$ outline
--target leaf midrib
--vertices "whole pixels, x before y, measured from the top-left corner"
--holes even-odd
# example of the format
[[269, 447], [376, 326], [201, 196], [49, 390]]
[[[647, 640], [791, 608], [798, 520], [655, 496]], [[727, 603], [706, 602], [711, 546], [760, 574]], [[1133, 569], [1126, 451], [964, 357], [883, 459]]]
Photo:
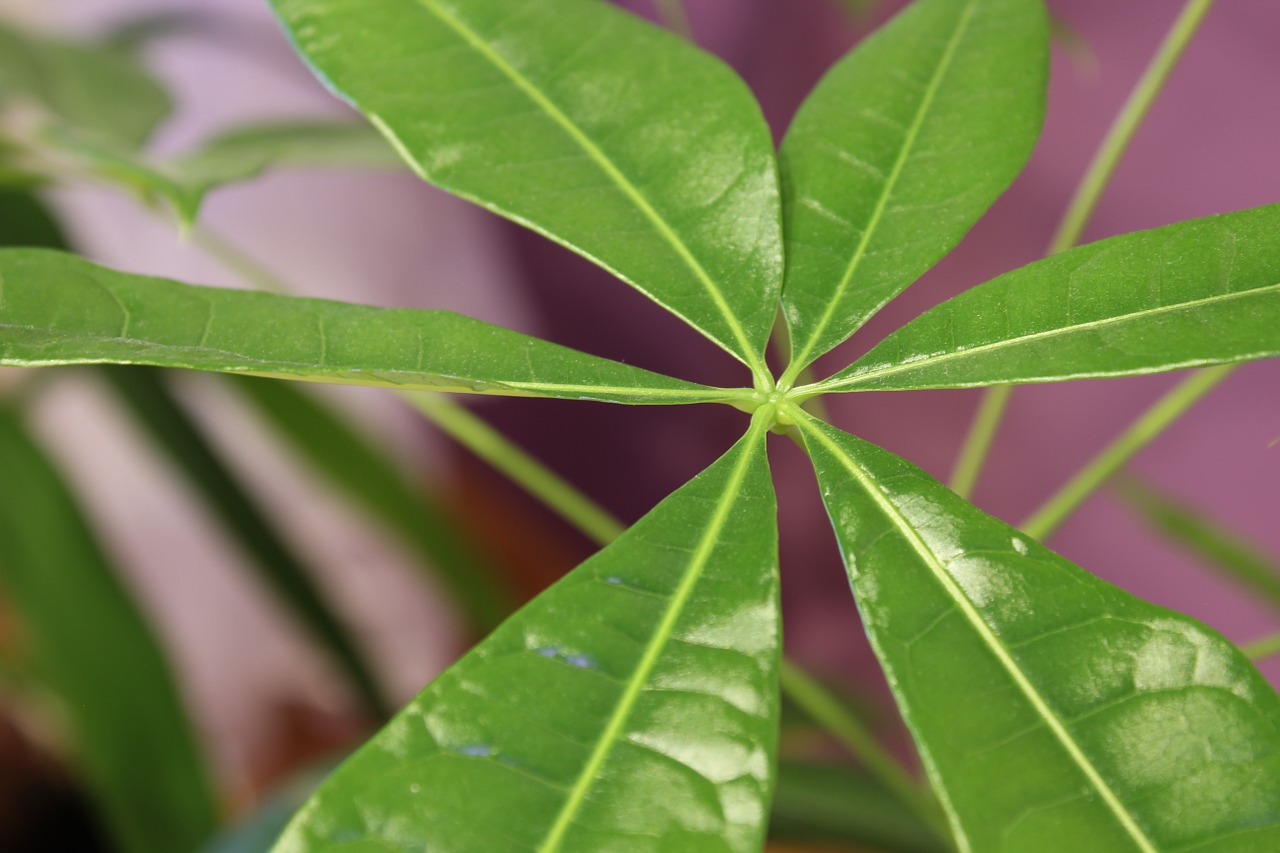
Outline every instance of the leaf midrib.
[[837, 381], [818, 383], [809, 390], [824, 392], [835, 391], [866, 383], [870, 380], [932, 367], [942, 362], [963, 358], [1008, 347], [1014, 347], [1038, 340], [1073, 334], [1144, 319], [1166, 313], [1182, 311], [1280, 290], [1280, 282], [1259, 287], [1187, 301], [1042, 331], [949, 351], [858, 373]]
[[707, 528], [692, 555], [687, 568], [658, 626], [646, 647], [615, 709], [556, 819], [538, 849], [539, 853], [554, 853], [559, 847], [611, 750], [621, 737], [623, 728], [674, 630], [675, 626], [705, 568], [731, 510], [740, 497], [740, 490], [748, 469], [761, 446], [767, 425], [765, 417], [756, 416], [745, 438], [742, 453], [726, 483]]
[[866, 227], [838, 285], [817, 325], [807, 339], [804, 347], [799, 354], [794, 355], [782, 384], [794, 380], [809, 362], [818, 341], [830, 324], [865, 254], [904, 169], [923, 124], [962, 39], [976, 11], [977, 0], [970, 0], [961, 16], [953, 33], [925, 90], [894, 164], [888, 175]]
[[802, 412], [800, 426], [814, 436], [839, 460], [924, 563], [980, 639], [993, 654], [1038, 715], [1082, 772], [1121, 826], [1126, 831], [1142, 853], [1159, 853], [1159, 849], [1144, 832], [1065, 727], [1052, 712], [1047, 701], [1026, 676], [995, 633], [989, 628], [970, 600], [930, 549], [913, 525], [895, 507], [868, 472], [863, 469], [836, 443], [817, 426], [813, 417]]
[[[735, 349], [644, 288], [646, 295], [668, 308], [744, 363], [759, 377], [768, 376], [768, 371], [721, 290], [677, 233], [603, 151], [539, 88], [482, 39], [480, 35], [433, 0], [416, 0], [425, 10], [434, 15], [502, 73], [571, 138], [653, 225], [662, 239], [671, 246], [712, 300], [732, 334], [740, 350]], [[386, 130], [385, 122], [378, 121], [378, 125]], [[417, 169], [416, 160], [409, 158]]]

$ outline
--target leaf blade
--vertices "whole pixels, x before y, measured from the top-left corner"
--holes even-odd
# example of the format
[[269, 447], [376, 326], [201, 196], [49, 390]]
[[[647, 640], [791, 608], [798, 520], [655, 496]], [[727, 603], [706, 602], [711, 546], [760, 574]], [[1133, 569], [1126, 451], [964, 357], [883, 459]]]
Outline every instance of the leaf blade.
[[32, 103], [56, 119], [105, 139], [111, 139], [131, 148], [139, 148], [169, 112], [171, 105], [167, 92], [134, 57], [107, 44], [64, 41], [0, 25], [0, 100]]
[[931, 309], [892, 334], [851, 366], [817, 385], [828, 391], [945, 388], [1127, 376], [1280, 356], [1280, 219], [1280, 205], [1270, 205], [1118, 236], [1064, 252], [997, 277]]
[[[670, 496], [629, 531], [526, 607], [427, 689], [389, 727], [338, 771], [296, 818], [276, 849], [280, 853], [305, 850], [339, 838], [467, 851], [602, 849], [612, 844], [640, 851], [756, 851], [763, 838], [777, 720], [778, 619], [775, 511], [764, 453], [764, 423], [757, 421], [748, 435], [708, 470]], [[407, 808], [392, 825], [377, 816], [399, 803]]]
[[741, 82], [718, 61], [658, 29], [605, 3], [554, 0], [514, 8], [500, 0], [439, 0], [351, 5], [317, 0], [276, 0], [274, 6], [306, 57], [329, 82], [384, 131], [423, 179], [530, 227], [602, 265], [678, 315], [759, 373], [763, 371], [762, 351], [773, 321], [781, 272], [781, 238], [773, 148], [757, 105]]
[[16, 411], [0, 406], [0, 465], [5, 485], [0, 491], [0, 581], [27, 629], [43, 676], [62, 698], [78, 744], [78, 761], [116, 842], [128, 853], [161, 853], [196, 849], [212, 834], [217, 822], [217, 806], [198, 746], [163, 653], [141, 614], [120, 584], [119, 573], [102, 552], [57, 470], [25, 430]]
[[1238, 850], [1246, 835], [1265, 847], [1280, 837], [1280, 700], [1242, 655], [1220, 636], [1188, 618], [1147, 604], [1085, 573], [997, 520], [985, 516], [913, 466], [848, 435], [805, 418], [803, 427], [870, 637], [960, 835], [983, 851], [1164, 850], [1199, 843], [1197, 850]]
[[138, 364], [263, 375], [289, 379], [439, 391], [552, 397], [647, 404], [725, 400], [741, 396], [739, 392], [717, 390], [588, 355], [446, 311], [375, 308], [323, 300], [197, 286], [113, 271], [65, 254], [38, 250], [0, 250], [0, 364], [27, 366], [94, 363]]
[[912, 5], [835, 65], [801, 107], [782, 144], [783, 207], [789, 264], [782, 299], [792, 338], [792, 361], [785, 380], [792, 380], [808, 363], [848, 337], [882, 306], [953, 247], [1018, 173], [1035, 143], [1043, 116], [1047, 61], [1047, 27], [1042, 4], [1033, 0], [927, 0]]
[[[66, 128], [49, 128], [41, 134], [41, 142], [57, 149], [64, 158], [73, 158], [80, 169], [149, 198], [158, 197], [167, 200], [184, 226], [195, 223], [207, 194], [229, 185], [252, 180], [271, 169], [399, 169], [403, 165], [394, 151], [378, 133], [368, 125], [349, 122], [289, 121], [236, 127], [216, 135], [178, 157], [162, 161]], [[66, 176], [55, 170], [44, 176], [52, 181]]]

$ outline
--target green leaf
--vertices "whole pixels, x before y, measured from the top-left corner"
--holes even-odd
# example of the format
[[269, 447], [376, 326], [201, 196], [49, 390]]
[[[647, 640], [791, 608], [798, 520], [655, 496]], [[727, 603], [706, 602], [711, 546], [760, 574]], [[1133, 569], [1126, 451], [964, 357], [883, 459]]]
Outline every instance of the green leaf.
[[1260, 595], [1274, 607], [1280, 607], [1280, 564], [1260, 547], [1248, 541], [1242, 534], [1219, 523], [1194, 507], [1174, 499], [1133, 476], [1125, 476], [1114, 490], [1148, 523], [1172, 542], [1198, 556], [1215, 571]]
[[1280, 205], [1271, 205], [1119, 236], [1071, 250], [999, 276], [929, 310], [888, 337], [857, 362], [817, 386], [826, 391], [962, 387], [1133, 375], [1280, 356]]
[[849, 336], [873, 314], [952, 248], [1015, 177], [1033, 148], [1043, 117], [1047, 70], [1047, 24], [1040, 0], [919, 0], [859, 46], [826, 75], [800, 109], [782, 145], [781, 154], [788, 264], [783, 303], [792, 338], [792, 362], [783, 383], [793, 380], [808, 363]]
[[183, 411], [155, 369], [137, 367], [102, 366], [100, 373], [151, 437], [153, 445], [167, 453], [171, 461], [189, 479], [216, 518], [250, 558], [250, 565], [341, 665], [372, 712], [384, 718], [393, 710], [378, 686], [373, 667], [317, 587], [304, 563], [274, 528], [262, 508], [221, 459], [193, 420]]
[[277, 378], [426, 390], [661, 404], [719, 401], [743, 397], [744, 391], [712, 389], [588, 355], [446, 311], [376, 308], [323, 300], [189, 285], [109, 270], [67, 254], [38, 250], [0, 250], [0, 365], [27, 366], [94, 363], [139, 364], [264, 375]]
[[0, 248], [17, 246], [59, 248], [66, 246], [66, 238], [60, 225], [41, 201], [29, 192], [17, 190], [0, 190]]
[[507, 592], [498, 585], [496, 571], [459, 532], [450, 512], [408, 481], [394, 463], [382, 451], [343, 420], [339, 413], [304, 391], [287, 383], [249, 377], [226, 377], [286, 439], [291, 449], [305, 458], [313, 467], [402, 538], [449, 588], [469, 615], [471, 624], [481, 634], [493, 629], [513, 609]]
[[216, 827], [216, 803], [202, 764], [202, 759], [161, 649], [94, 539], [60, 476], [11, 410], [0, 407], [0, 467], [4, 484], [0, 491], [0, 586], [18, 614], [43, 679], [60, 695], [75, 741], [76, 759], [119, 849], [128, 853], [181, 853], [194, 850]]
[[777, 785], [770, 822], [770, 837], [791, 840], [858, 843], [897, 853], [947, 853], [948, 847], [937, 839], [915, 813], [870, 775], [851, 766], [783, 761], [779, 764]]
[[764, 450], [767, 423], [760, 417], [744, 439], [703, 473], [674, 493], [617, 540], [529, 604], [439, 678], [326, 782], [290, 826], [275, 850], [290, 853], [346, 844], [366, 849], [443, 850], [480, 853], [612, 850], [705, 853], [759, 851], [765, 831], [778, 720], [779, 611], [777, 590], [776, 511]]
[[963, 845], [987, 853], [1079, 851], [1235, 851], [1280, 849], [1280, 700], [1249, 662], [1225, 639], [1192, 619], [1148, 604], [1091, 576], [1009, 526], [980, 512], [916, 467], [861, 440], [802, 415], [800, 427], [811, 454], [868, 634]]
[[154, 161], [124, 149], [110, 146], [64, 129], [53, 129], [44, 134], [43, 141], [76, 160], [81, 168], [146, 196], [158, 196], [169, 201], [183, 224], [194, 223], [206, 194], [227, 185], [249, 180], [272, 168], [392, 169], [402, 165], [393, 148], [373, 128], [362, 124], [323, 122], [292, 122], [236, 128], [210, 139], [188, 154], [169, 161]]
[[552, 0], [515, 4], [507, 0], [372, 0], [358, 4], [336, 0], [272, 0], [300, 50], [323, 77], [386, 134], [423, 179], [528, 226], [603, 265], [681, 317], [763, 376], [763, 349], [775, 316], [782, 258], [775, 159], [769, 134], [752, 94], [724, 64], [670, 34], [599, 0]]
[[64, 41], [0, 26], [0, 107], [17, 103], [34, 107], [72, 127], [133, 148], [140, 147], [170, 110], [168, 94], [145, 70], [135, 58], [110, 46]]

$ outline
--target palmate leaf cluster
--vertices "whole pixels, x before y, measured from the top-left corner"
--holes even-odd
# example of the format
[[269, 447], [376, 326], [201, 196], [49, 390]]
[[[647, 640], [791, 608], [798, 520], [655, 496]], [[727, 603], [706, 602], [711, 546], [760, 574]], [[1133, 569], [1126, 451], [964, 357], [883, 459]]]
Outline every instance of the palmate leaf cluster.
[[[810, 455], [863, 621], [961, 850], [1265, 850], [1280, 846], [1280, 700], [1241, 653], [1211, 629], [1112, 588], [954, 494], [915, 466], [819, 419], [804, 404], [823, 393], [967, 387], [1141, 374], [1280, 355], [1280, 205], [1211, 217], [1086, 245], [998, 277], [926, 312], [833, 376], [811, 382], [805, 368], [848, 337], [955, 245], [1021, 169], [1039, 133], [1047, 74], [1046, 16], [1040, 0], [918, 0], [836, 65], [804, 104], [777, 153], [748, 89], [715, 58], [605, 3], [571, 0], [516, 4], [501, 0], [273, 0], [282, 22], [314, 70], [372, 121], [423, 179], [522, 223], [592, 259], [677, 315], [744, 364], [751, 386], [715, 389], [588, 355], [448, 312], [397, 310], [200, 287], [110, 271], [60, 252], [0, 251], [0, 363], [26, 366], [113, 362], [438, 391], [594, 400], [628, 404], [728, 403], [751, 414], [746, 434], [714, 464], [501, 626], [419, 695], [318, 790], [279, 840], [281, 852], [368, 845], [370, 849], [752, 851], [763, 845], [776, 761], [780, 640], [776, 512], [765, 447], [770, 432], [788, 432]], [[147, 185], [193, 216], [203, 185], [159, 181], [101, 140], [66, 145]], [[791, 349], [776, 379], [764, 358], [779, 315]]]

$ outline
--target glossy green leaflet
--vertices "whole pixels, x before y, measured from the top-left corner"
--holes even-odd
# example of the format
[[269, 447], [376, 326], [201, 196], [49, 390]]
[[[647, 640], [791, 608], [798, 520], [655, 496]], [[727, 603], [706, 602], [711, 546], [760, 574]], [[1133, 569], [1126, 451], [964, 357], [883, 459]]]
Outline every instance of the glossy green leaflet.
[[[514, 5], [503, 0], [276, 0], [278, 14], [315, 70], [370, 118], [421, 177], [526, 225], [600, 263], [686, 321], [751, 369], [751, 388], [712, 389], [575, 352], [443, 312], [393, 312], [261, 294], [224, 292], [116, 273], [62, 256], [15, 250], [0, 255], [0, 363], [27, 366], [91, 362], [137, 363], [392, 387], [654, 404], [721, 402], [753, 413], [746, 437], [624, 535], [508, 621], [433, 684], [329, 780], [295, 818], [277, 849], [302, 852], [340, 845], [463, 850], [759, 850], [773, 781], [778, 641], [774, 505], [764, 457], [767, 431], [791, 431], [812, 456], [861, 612], [962, 850], [1257, 850], [1280, 834], [1280, 701], [1236, 648], [1199, 624], [1111, 588], [970, 506], [906, 463], [817, 420], [800, 405], [824, 392], [955, 387], [1150, 373], [1280, 355], [1280, 206], [1264, 207], [1115, 238], [1004, 275], [928, 312], [832, 378], [800, 385], [803, 368], [844, 339], [954, 245], [1016, 174], [1035, 142], [1043, 109], [1047, 27], [1039, 0], [919, 0], [835, 67], [802, 110], [781, 148], [781, 182], [759, 110], [733, 75], [711, 57], [602, 2], [563, 0]], [[763, 351], [779, 306], [789, 327], [792, 360], [775, 381]]]

